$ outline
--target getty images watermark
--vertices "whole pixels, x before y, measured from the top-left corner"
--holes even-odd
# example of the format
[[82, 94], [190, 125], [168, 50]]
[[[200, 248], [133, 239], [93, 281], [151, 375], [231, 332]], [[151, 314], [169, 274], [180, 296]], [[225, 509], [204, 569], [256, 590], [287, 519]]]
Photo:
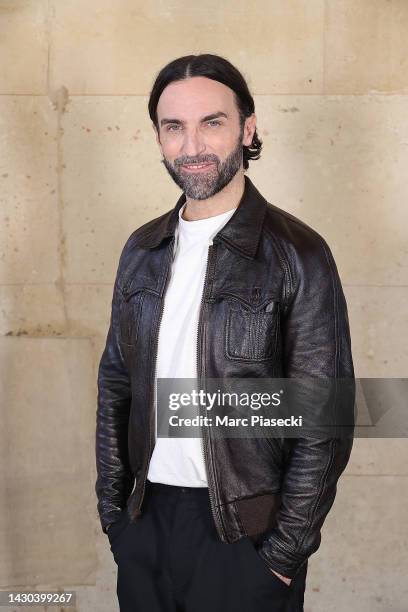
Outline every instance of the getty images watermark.
[[406, 413], [408, 390], [408, 379], [380, 379], [316, 378], [208, 378], [199, 382], [195, 379], [177, 379], [161, 378], [157, 379], [156, 396], [157, 416], [156, 431], [158, 437], [201, 437], [203, 428], [211, 429], [213, 437], [300, 437], [304, 436], [341, 437], [406, 437], [408, 433], [408, 419]]
[[[193, 389], [189, 392], [170, 392], [168, 396], [168, 407], [170, 411], [178, 411], [183, 408], [195, 408], [202, 407], [207, 411], [215, 411], [221, 407], [238, 406], [253, 411], [258, 411], [262, 408], [269, 407], [281, 407], [283, 390], [271, 394], [266, 392], [261, 393], [231, 392], [223, 392], [219, 389], [212, 393], [199, 389]], [[261, 414], [249, 414], [249, 416], [231, 416], [227, 414], [216, 414], [212, 416], [200, 414], [193, 416], [180, 416], [180, 414], [169, 414], [169, 427], [190, 427], [203, 426], [226, 427], [230, 428], [256, 426], [274, 427], [279, 426], [302, 427], [302, 416], [295, 417], [294, 414], [284, 418], [265, 417]]]

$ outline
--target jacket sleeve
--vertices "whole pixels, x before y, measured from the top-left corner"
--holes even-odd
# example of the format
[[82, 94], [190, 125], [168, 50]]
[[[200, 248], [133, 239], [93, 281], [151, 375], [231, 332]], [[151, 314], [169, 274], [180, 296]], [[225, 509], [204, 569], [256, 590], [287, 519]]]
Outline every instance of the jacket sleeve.
[[106, 533], [106, 527], [117, 519], [126, 502], [133, 486], [133, 478], [128, 459], [128, 423], [132, 393], [129, 374], [125, 362], [118, 336], [119, 326], [119, 314], [121, 299], [119, 285], [120, 271], [126, 245], [120, 259], [119, 266], [114, 285], [109, 329], [107, 335], [105, 347], [99, 365], [97, 383], [98, 390], [96, 418], [96, 439], [95, 444], [97, 477], [95, 487], [98, 502], [97, 507], [103, 532]]
[[[337, 410], [348, 415], [348, 424], [352, 418], [351, 434], [338, 436], [331, 431], [317, 437], [286, 438], [285, 442], [289, 442], [289, 452], [282, 483], [281, 502], [275, 526], [263, 539], [258, 552], [270, 568], [287, 577], [293, 578], [304, 563], [320, 546], [322, 525], [335, 499], [337, 482], [348, 462], [353, 443], [355, 385], [347, 307], [339, 276], [331, 251], [322, 237], [318, 235], [320, 239], [311, 241], [300, 258], [296, 253], [289, 254], [293, 278], [293, 287], [286, 312], [282, 317], [284, 374], [285, 378], [348, 379], [348, 392], [329, 394], [330, 399], [325, 399], [318, 409], [331, 414]], [[338, 380], [332, 385], [336, 390]]]

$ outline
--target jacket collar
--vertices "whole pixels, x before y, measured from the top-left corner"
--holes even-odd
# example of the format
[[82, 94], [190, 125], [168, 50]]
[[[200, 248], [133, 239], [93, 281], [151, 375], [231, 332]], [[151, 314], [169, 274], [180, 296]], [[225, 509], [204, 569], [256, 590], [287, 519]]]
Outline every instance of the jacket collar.
[[[244, 175], [245, 183], [243, 195], [238, 206], [233, 214], [227, 222], [215, 236], [213, 242], [223, 241], [243, 255], [251, 258], [255, 257], [267, 208], [267, 202], [254, 185], [248, 176]], [[174, 208], [151, 223], [148, 230], [139, 236], [136, 242], [138, 247], [151, 249], [160, 245], [164, 239], [174, 236], [178, 220], [178, 212], [187, 200], [184, 192], [178, 200]]]

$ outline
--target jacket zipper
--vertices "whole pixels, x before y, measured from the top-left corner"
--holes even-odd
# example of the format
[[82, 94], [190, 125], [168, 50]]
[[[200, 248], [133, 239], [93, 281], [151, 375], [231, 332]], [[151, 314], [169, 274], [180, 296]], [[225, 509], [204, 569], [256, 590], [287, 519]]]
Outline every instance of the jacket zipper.
[[[175, 237], [173, 236], [169, 244], [167, 261], [165, 282], [162, 296], [158, 322], [157, 323], [154, 348], [153, 367], [154, 372], [153, 374], [152, 397], [150, 404], [151, 412], [155, 412], [155, 391], [157, 368], [157, 358], [158, 346], [160, 327], [163, 315], [165, 295], [169, 279], [169, 273], [171, 266]], [[152, 436], [151, 431], [151, 415], [150, 413], [148, 421], [148, 435], [149, 445], [147, 466], [143, 478], [143, 488], [141, 497], [137, 509], [137, 515], [141, 515], [141, 506], [142, 506], [145, 494], [147, 475], [150, 463], [152, 447], [151, 440]]]
[[[202, 325], [202, 315], [206, 290], [207, 279], [212, 261], [212, 255], [214, 247], [211, 244], [208, 249], [206, 269], [204, 280], [203, 289], [200, 304], [198, 324], [197, 328], [196, 347], [196, 352], [197, 381], [199, 384], [200, 389], [201, 387], [201, 379], [200, 356], [202, 353], [202, 337], [201, 333]], [[209, 464], [208, 455], [203, 439], [203, 434], [206, 429], [202, 424], [200, 427], [201, 434], [200, 439], [201, 449], [203, 457], [207, 478], [210, 503], [211, 508], [214, 521], [220, 535], [222, 535], [226, 540], [226, 535], [222, 523], [218, 518], [215, 508], [213, 491], [209, 475]], [[213, 245], [217, 244], [213, 240]], [[201, 412], [199, 403], [199, 413]]]

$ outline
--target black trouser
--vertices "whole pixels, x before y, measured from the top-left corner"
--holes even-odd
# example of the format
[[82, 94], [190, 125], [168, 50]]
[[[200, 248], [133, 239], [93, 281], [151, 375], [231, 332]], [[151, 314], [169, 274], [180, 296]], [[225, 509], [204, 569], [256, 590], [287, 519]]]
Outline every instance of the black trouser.
[[207, 488], [180, 487], [147, 481], [141, 516], [134, 522], [130, 521], [126, 509], [108, 531], [113, 555], [118, 566], [117, 583], [117, 593], [121, 612], [302, 612], [307, 568], [307, 562], [288, 586], [270, 570], [258, 554], [251, 538], [247, 536], [232, 544], [222, 542], [216, 532]]

